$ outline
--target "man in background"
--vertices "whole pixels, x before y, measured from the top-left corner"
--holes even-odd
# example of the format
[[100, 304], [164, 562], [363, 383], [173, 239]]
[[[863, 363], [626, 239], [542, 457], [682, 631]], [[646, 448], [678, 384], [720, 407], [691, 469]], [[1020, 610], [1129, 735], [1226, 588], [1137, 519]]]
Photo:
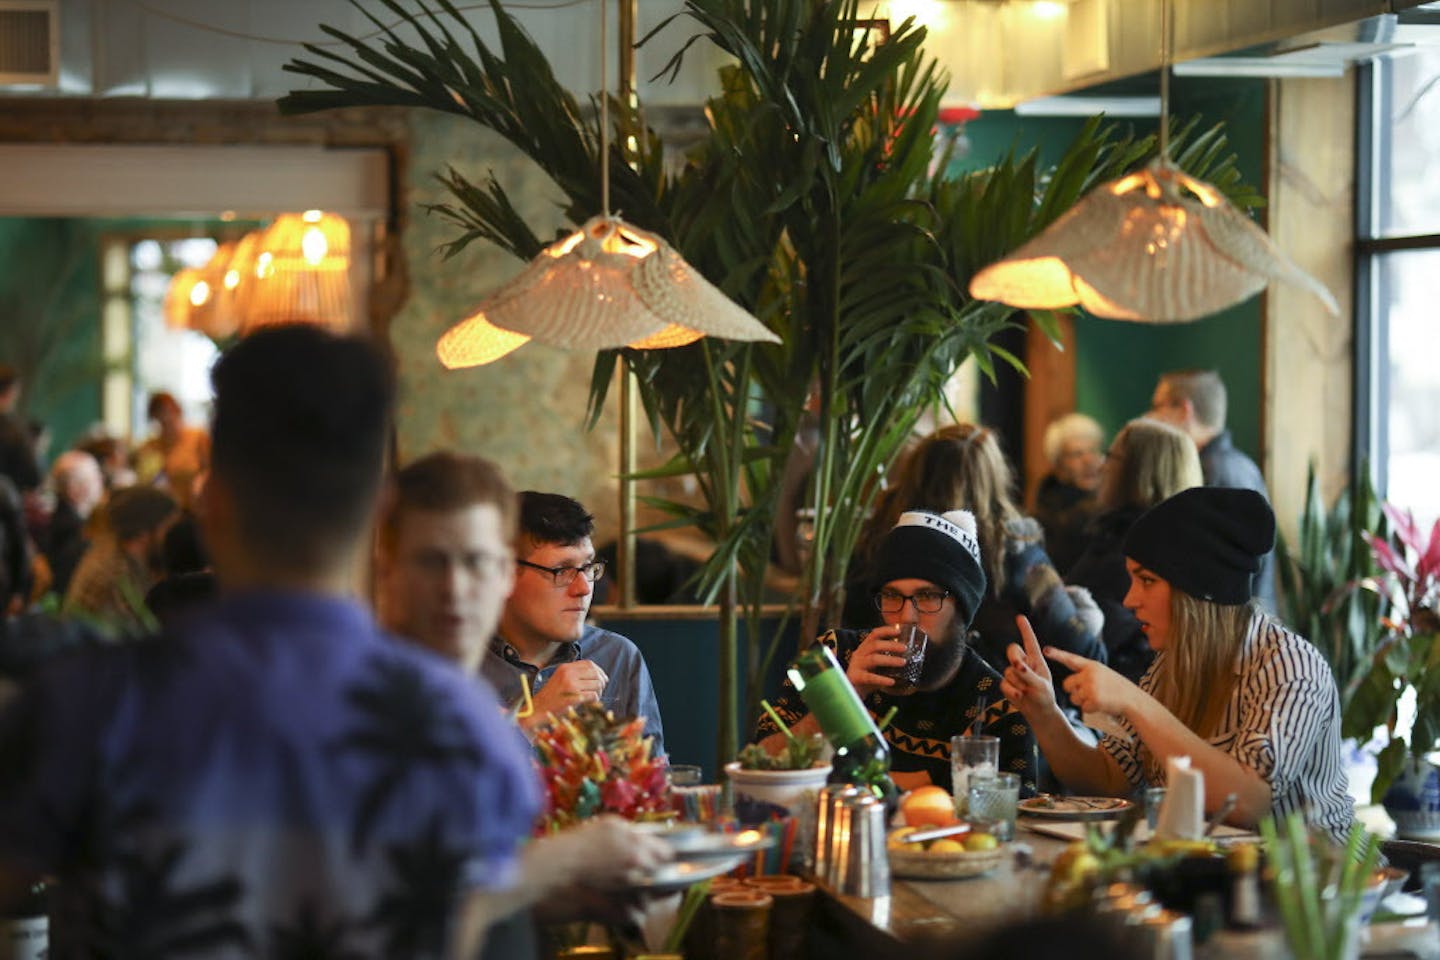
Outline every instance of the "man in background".
[[1102, 450], [1103, 432], [1095, 419], [1074, 411], [1056, 419], [1047, 426], [1042, 442], [1043, 452], [1050, 469], [1042, 478], [1037, 488], [1033, 515], [1044, 528], [1046, 550], [1058, 572], [1063, 576], [1084, 550], [1088, 540], [1087, 527], [1097, 511], [1097, 494], [1100, 486], [1104, 457]]
[[64, 597], [77, 566], [91, 543], [85, 529], [88, 521], [105, 496], [105, 482], [99, 462], [90, 454], [80, 450], [68, 450], [57, 458], [50, 471], [50, 482], [54, 497], [54, 506], [44, 532], [43, 551], [50, 568], [52, 579], [51, 589], [59, 596]]
[[146, 487], [132, 487], [114, 492], [104, 509], [100, 530], [82, 555], [64, 596], [62, 610], [67, 616], [76, 615], [93, 620], [116, 633], [133, 636], [144, 632], [151, 624], [143, 602], [146, 594], [164, 573], [163, 546], [166, 534], [181, 515], [176, 501], [162, 490]]
[[515, 578], [514, 547], [517, 508], [514, 491], [495, 465], [488, 460], [440, 451], [414, 461], [396, 474], [391, 500], [379, 526], [377, 565], [377, 613], [385, 627], [456, 663], [468, 675], [477, 675]]
[[31, 678], [20, 698], [0, 713], [0, 892], [22, 890], [35, 875], [57, 875], [64, 924], [51, 934], [78, 941], [50, 955], [113, 956], [183, 952], [211, 956], [438, 956], [446, 950], [457, 902], [470, 892], [507, 887], [540, 802], [530, 758], [486, 690], [446, 663], [384, 633], [351, 594], [369, 549], [390, 425], [393, 391], [388, 365], [372, 346], [306, 324], [262, 329], [242, 340], [216, 363], [213, 469], [199, 503], [204, 539], [224, 595], [163, 635], [65, 660]]
[[[420, 458], [397, 472], [379, 527], [376, 575], [378, 616], [387, 628], [455, 663], [466, 675], [476, 677], [514, 581], [517, 504], [513, 489], [495, 464], [482, 458], [441, 451]], [[531, 842], [523, 852], [513, 888], [503, 893], [468, 896], [464, 911], [470, 920], [483, 918], [490, 931], [485, 956], [521, 960], [536, 953], [532, 918], [560, 922], [584, 919], [613, 922], [633, 905], [608, 893], [669, 855], [667, 846], [616, 817], [601, 817]]]
[[[1225, 385], [1215, 370], [1175, 370], [1162, 374], [1153, 394], [1150, 415], [1179, 428], [1190, 436], [1198, 449], [1205, 486], [1251, 489], [1269, 499], [1262, 472], [1252, 459], [1233, 445], [1230, 431], [1226, 428], [1227, 396]], [[1254, 585], [1253, 594], [1271, 611], [1277, 610], [1273, 550], [1263, 557]]]
[[35, 449], [32, 428], [18, 413], [22, 385], [19, 371], [11, 365], [0, 363], [0, 474], [9, 478], [22, 494], [37, 489], [41, 480], [41, 473]]
[[558, 494], [525, 491], [519, 497], [519, 557], [515, 562], [514, 587], [500, 617], [499, 630], [480, 664], [483, 676], [495, 687], [503, 703], [515, 704], [522, 696], [522, 677], [526, 678], [534, 698], [535, 712], [522, 723], [528, 727], [544, 722], [550, 715], [581, 702], [598, 701], [618, 717], [644, 717], [646, 735], [653, 737], [653, 754], [664, 754], [660, 711], [648, 670], [639, 649], [627, 638], [586, 623], [596, 582], [605, 571], [592, 543], [593, 518], [578, 501]]

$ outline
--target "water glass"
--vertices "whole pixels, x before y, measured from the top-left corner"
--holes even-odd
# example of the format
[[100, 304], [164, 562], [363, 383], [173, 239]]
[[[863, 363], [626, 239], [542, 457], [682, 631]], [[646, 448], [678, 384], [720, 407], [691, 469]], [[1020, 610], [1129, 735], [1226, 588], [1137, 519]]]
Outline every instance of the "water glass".
[[968, 786], [968, 816], [973, 828], [993, 834], [999, 841], [1013, 840], [1020, 785], [1019, 774], [1004, 772], [984, 774], [971, 772]]
[[1153, 833], [1158, 825], [1160, 810], [1166, 794], [1166, 788], [1162, 786], [1151, 786], [1144, 789], [1144, 809], [1148, 828]]
[[999, 737], [980, 735], [958, 735], [951, 738], [952, 794], [957, 812], [963, 816], [968, 811], [968, 786], [972, 775], [992, 775], [999, 771]]
[[699, 765], [681, 764], [670, 764], [667, 768], [670, 786], [693, 786], [701, 784], [703, 780], [703, 770]]
[[894, 678], [897, 682], [885, 692], [892, 694], [901, 695], [913, 693], [921, 675], [924, 660], [928, 646], [928, 635], [915, 624], [900, 624], [896, 640], [906, 644], [906, 649], [898, 655], [905, 657], [905, 664], [897, 668], [886, 669], [886, 674]]

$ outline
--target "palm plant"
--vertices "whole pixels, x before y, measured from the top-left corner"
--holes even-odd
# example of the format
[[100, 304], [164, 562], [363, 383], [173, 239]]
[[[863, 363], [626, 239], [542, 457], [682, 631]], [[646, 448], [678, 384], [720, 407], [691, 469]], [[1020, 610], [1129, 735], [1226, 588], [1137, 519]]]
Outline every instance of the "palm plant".
[[[969, 275], [1043, 228], [1091, 186], [1146, 161], [1155, 145], [1092, 121], [1053, 173], [1043, 173], [1035, 154], [1005, 158], [988, 172], [951, 174], [948, 150], [936, 157], [937, 112], [946, 81], [923, 51], [924, 29], [907, 20], [880, 43], [858, 15], [857, 0], [687, 0], [685, 11], [707, 39], [733, 58], [707, 108], [710, 135], [672, 172], [637, 106], [611, 103], [610, 197], [629, 222], [664, 236], [702, 274], [782, 336], [777, 346], [706, 340], [672, 351], [607, 351], [596, 358], [590, 415], [597, 418], [618, 363], [634, 373], [653, 432], [670, 436], [679, 452], [654, 474], [692, 474], [702, 494], [700, 507], [652, 500], [677, 525], [694, 525], [714, 539], [716, 550], [698, 576], [701, 596], [720, 603], [721, 760], [735, 754], [738, 614], [743, 605], [752, 637], [757, 637], [782, 469], [814, 393], [820, 442], [807, 494], [815, 515], [814, 542], [802, 578], [802, 636], [814, 636], [838, 609], [845, 569], [881, 479], [924, 410], [942, 402], [941, 386], [968, 356], [989, 373], [997, 361], [1020, 364], [990, 340], [1015, 320], [1012, 308], [967, 297]], [[413, 47], [375, 18], [384, 39], [378, 46], [327, 27], [349, 54], [307, 45], [315, 60], [293, 60], [285, 69], [322, 81], [331, 89], [293, 92], [279, 102], [286, 113], [362, 105], [420, 106], [466, 116], [504, 136], [548, 173], [567, 198], [566, 215], [577, 225], [601, 210], [600, 121], [560, 86], [543, 54], [495, 0], [499, 50], [485, 44], [448, 0], [412, 15], [395, 0], [379, 0], [420, 39]], [[441, 177], [456, 201], [432, 208], [462, 230], [448, 252], [483, 238], [528, 261], [543, 245], [493, 177], [476, 185], [452, 170]], [[1219, 129], [1194, 136], [1173, 151], [1180, 166], [1227, 189], [1243, 207], [1259, 201], [1241, 186]]]

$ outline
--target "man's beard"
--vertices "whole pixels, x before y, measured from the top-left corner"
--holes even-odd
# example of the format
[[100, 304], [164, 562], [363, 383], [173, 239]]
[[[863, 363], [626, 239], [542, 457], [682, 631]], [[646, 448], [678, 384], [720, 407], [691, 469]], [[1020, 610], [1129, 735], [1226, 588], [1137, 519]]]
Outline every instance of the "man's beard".
[[954, 678], [965, 655], [969, 643], [967, 630], [956, 624], [950, 628], [949, 635], [937, 640], [932, 638], [928, 645], [920, 676], [915, 684], [914, 692], [932, 692], [945, 686]]

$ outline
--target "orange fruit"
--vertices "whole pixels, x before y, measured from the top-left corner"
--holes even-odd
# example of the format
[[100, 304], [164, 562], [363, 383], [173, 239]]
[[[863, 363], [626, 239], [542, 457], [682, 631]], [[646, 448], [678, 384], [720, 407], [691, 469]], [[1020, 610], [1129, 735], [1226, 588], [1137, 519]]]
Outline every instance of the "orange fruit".
[[926, 785], [912, 790], [901, 800], [900, 809], [908, 826], [931, 826], [935, 827], [948, 826], [958, 822], [955, 812], [952, 797], [948, 791], [936, 785]]
[[963, 852], [967, 849], [965, 845], [956, 840], [948, 838], [942, 838], [931, 842], [927, 849], [928, 852], [943, 853], [950, 853]]

